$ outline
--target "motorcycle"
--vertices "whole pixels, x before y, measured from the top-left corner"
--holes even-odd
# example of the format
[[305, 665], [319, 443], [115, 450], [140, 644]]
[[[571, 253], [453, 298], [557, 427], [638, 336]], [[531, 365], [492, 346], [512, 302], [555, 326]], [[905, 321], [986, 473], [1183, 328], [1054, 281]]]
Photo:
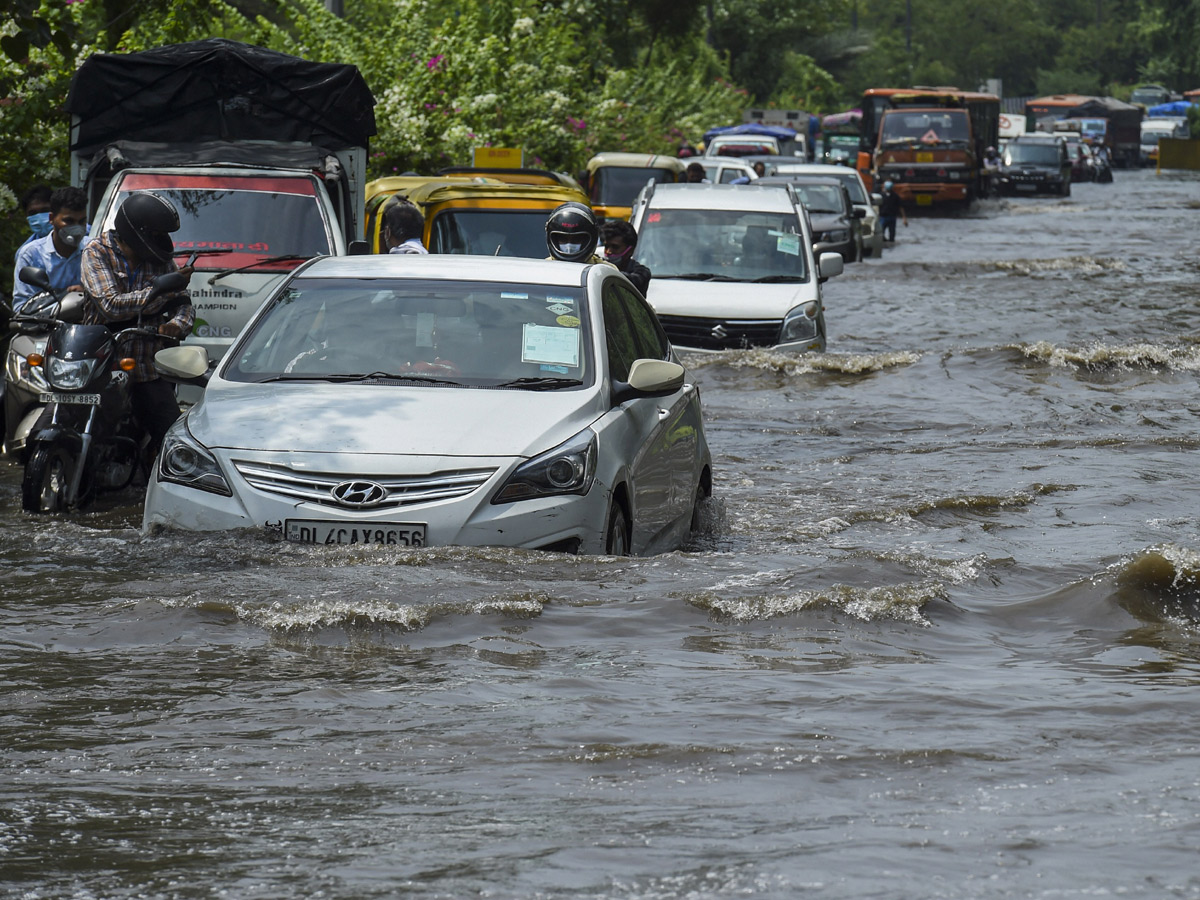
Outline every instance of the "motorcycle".
[[[85, 508], [100, 491], [118, 491], [130, 486], [137, 474], [148, 474], [149, 461], [144, 458], [145, 435], [133, 420], [128, 371], [133, 368], [133, 359], [122, 359], [118, 351], [133, 337], [147, 337], [178, 344], [178, 339], [158, 334], [158, 319], [167, 320], [174, 312], [168, 309], [147, 325], [140, 314], [136, 325], [114, 332], [106, 326], [77, 324], [55, 316], [21, 316], [32, 320], [26, 327], [40, 324], [48, 330], [44, 354], [35, 354], [27, 358], [30, 365], [39, 368], [48, 388], [40, 398], [46, 406], [29, 436], [22, 489], [22, 508], [38, 514]], [[164, 294], [174, 293], [186, 286], [187, 278], [176, 271], [155, 277], [146, 303]]]
[[9, 317], [8, 330], [14, 333], [6, 348], [3, 397], [4, 409], [3, 453], [24, 463], [26, 455], [25, 450], [29, 434], [45, 407], [40, 397], [50, 390], [39, 368], [29, 365], [28, 356], [43, 354], [49, 330], [49, 323], [56, 320], [75, 323], [82, 322], [84, 296], [81, 292], [55, 291], [43, 269], [25, 266], [18, 275], [22, 281], [38, 289], [38, 293], [25, 302], [19, 311], [7, 310]]

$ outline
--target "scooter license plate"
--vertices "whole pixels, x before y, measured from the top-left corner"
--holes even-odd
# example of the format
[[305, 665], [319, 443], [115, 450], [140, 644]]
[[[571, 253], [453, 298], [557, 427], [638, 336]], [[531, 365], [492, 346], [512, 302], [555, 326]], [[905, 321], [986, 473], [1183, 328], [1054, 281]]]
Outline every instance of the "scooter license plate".
[[101, 402], [100, 394], [45, 393], [39, 396], [39, 402], [43, 404], [51, 403], [99, 406]]
[[304, 543], [325, 544], [368, 544], [413, 547], [423, 547], [426, 543], [426, 523], [399, 523], [375, 522], [353, 525], [348, 523], [317, 520], [298, 520], [290, 519], [285, 521], [285, 535], [288, 540]]

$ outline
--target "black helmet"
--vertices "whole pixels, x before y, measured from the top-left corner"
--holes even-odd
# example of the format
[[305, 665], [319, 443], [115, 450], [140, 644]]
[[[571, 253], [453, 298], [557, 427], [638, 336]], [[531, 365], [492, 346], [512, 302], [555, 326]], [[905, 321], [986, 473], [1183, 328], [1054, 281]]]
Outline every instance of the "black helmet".
[[120, 239], [131, 248], [141, 259], [165, 262], [171, 259], [174, 246], [169, 234], [179, 229], [180, 223], [178, 212], [168, 200], [152, 192], [135, 192], [125, 199], [118, 210], [115, 219], [115, 228]]
[[557, 260], [575, 262], [584, 262], [592, 256], [598, 243], [598, 225], [592, 210], [585, 204], [573, 201], [562, 204], [551, 213], [546, 223], [547, 244], [551, 255]]

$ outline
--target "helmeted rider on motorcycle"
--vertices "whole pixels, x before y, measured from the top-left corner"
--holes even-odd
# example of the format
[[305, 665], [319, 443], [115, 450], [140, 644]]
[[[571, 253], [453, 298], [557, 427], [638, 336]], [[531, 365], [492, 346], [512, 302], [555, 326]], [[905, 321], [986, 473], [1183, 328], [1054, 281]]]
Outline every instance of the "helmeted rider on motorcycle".
[[[147, 301], [154, 278], [176, 270], [190, 280], [192, 266], [178, 267], [172, 257], [174, 247], [170, 234], [181, 227], [178, 212], [168, 200], [157, 194], [147, 191], [133, 193], [123, 201], [115, 216], [115, 226], [84, 246], [81, 273], [85, 297], [84, 323], [106, 325], [115, 331], [136, 325], [140, 314], [143, 326], [156, 327], [160, 335], [183, 339], [191, 330], [196, 316], [186, 289]], [[150, 434], [149, 459], [153, 459], [168, 428], [180, 414], [173, 386], [159, 377], [153, 366], [153, 354], [164, 345], [148, 334], [126, 342], [121, 354], [133, 358], [136, 366], [129, 372], [131, 405], [137, 423]]]
[[581, 263], [598, 263], [606, 261], [595, 254], [599, 239], [599, 227], [592, 209], [581, 202], [569, 201], [554, 209], [546, 221], [546, 237], [550, 258], [562, 261]]

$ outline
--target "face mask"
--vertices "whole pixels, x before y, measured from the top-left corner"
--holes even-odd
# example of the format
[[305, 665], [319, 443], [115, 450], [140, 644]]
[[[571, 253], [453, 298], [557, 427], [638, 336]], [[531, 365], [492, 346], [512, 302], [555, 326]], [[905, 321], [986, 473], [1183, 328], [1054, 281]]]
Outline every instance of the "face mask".
[[74, 225], [61, 228], [58, 232], [59, 240], [67, 247], [73, 250], [78, 247], [87, 231], [87, 225]]
[[560, 242], [558, 245], [560, 252], [566, 255], [575, 255], [581, 252], [584, 246], [583, 242]]
[[52, 229], [49, 212], [42, 212], [27, 216], [27, 221], [31, 229], [36, 237], [43, 237], [50, 233]]
[[610, 251], [606, 248], [605, 253], [605, 257], [607, 260], [618, 261], [623, 259], [631, 253], [632, 247], [626, 247], [619, 251]]

